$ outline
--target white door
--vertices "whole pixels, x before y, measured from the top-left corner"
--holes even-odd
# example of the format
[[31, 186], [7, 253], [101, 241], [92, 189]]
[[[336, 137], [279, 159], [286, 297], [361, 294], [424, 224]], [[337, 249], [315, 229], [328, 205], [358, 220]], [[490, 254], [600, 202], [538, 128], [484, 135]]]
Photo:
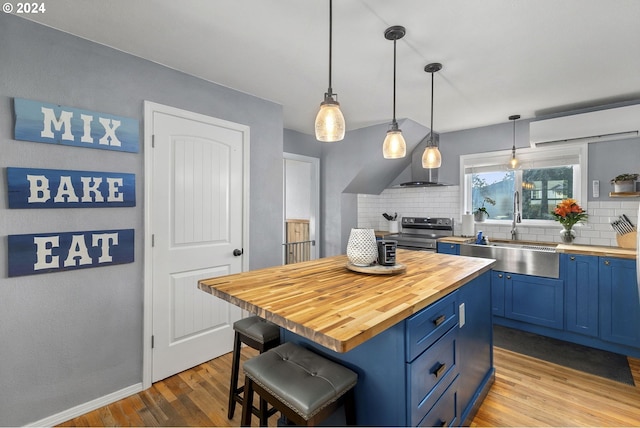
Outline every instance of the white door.
[[243, 256], [234, 255], [234, 251], [243, 249], [244, 175], [245, 143], [248, 139], [248, 127], [185, 112], [171, 113], [153, 111], [152, 184], [150, 208], [152, 240], [152, 332], [153, 336], [152, 363], [152, 382], [159, 380], [231, 351], [233, 340], [232, 323], [240, 318], [242, 312], [239, 308], [198, 289], [197, 282], [201, 279], [241, 272]]

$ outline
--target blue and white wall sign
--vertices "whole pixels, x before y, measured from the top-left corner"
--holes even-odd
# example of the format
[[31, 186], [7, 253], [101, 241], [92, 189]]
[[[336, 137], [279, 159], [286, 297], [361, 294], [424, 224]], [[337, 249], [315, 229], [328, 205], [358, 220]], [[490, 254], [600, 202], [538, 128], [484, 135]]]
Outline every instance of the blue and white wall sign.
[[130, 263], [134, 262], [134, 229], [125, 229], [121, 230], [110, 230], [14, 235], [8, 235], [8, 276], [11, 277], [78, 269], [91, 268], [110, 265]]
[[14, 98], [15, 119], [14, 138], [18, 140], [100, 149], [138, 153], [139, 149], [139, 124], [137, 119], [123, 117], [70, 107], [19, 98]]
[[79, 171], [7, 167], [7, 173], [9, 208], [61, 208], [132, 207], [136, 205], [135, 190], [135, 174], [110, 172]]

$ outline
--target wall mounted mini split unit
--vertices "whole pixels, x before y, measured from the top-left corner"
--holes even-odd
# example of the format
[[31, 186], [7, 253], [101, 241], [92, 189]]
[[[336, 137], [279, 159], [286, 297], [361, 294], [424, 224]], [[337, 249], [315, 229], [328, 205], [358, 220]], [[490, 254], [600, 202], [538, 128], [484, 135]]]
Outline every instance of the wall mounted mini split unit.
[[530, 139], [531, 147], [545, 147], [556, 144], [601, 142], [640, 137], [640, 104], [576, 114], [560, 117], [530, 122]]

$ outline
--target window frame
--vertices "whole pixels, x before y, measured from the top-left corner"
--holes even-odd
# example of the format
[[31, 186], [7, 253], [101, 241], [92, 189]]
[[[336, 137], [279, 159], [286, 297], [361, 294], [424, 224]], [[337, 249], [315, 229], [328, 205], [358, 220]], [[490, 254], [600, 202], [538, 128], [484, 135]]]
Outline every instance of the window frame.
[[[562, 166], [561, 160], [566, 159], [569, 163], [564, 164], [578, 165], [573, 169], [574, 177], [574, 198], [578, 200], [583, 209], [587, 210], [588, 202], [588, 188], [587, 184], [588, 178], [588, 143], [583, 143], [556, 144], [552, 147], [517, 149], [516, 156], [520, 161], [520, 166], [516, 171], [514, 179], [514, 190], [522, 188], [522, 170], [526, 169], [556, 166]], [[460, 155], [460, 219], [465, 212], [472, 213], [471, 191], [472, 187], [471, 173], [467, 173], [469, 169], [478, 169], [478, 172], [501, 171], [506, 171], [508, 162], [511, 157], [511, 150], [489, 152]], [[522, 226], [547, 227], [554, 227], [557, 222], [553, 220], [522, 219]], [[513, 220], [497, 220], [489, 218], [484, 223], [497, 225], [495, 226], [511, 224]], [[523, 199], [521, 196], [519, 209], [521, 213]], [[573, 163], [576, 159], [578, 163]]]

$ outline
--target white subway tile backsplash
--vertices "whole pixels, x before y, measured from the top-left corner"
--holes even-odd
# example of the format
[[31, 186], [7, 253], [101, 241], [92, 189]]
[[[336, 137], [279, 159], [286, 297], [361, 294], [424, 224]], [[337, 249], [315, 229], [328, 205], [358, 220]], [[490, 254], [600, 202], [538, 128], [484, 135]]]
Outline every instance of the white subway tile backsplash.
[[[456, 232], [461, 229], [460, 186], [448, 186], [438, 187], [396, 189], [386, 189], [379, 195], [358, 195], [358, 227], [365, 227], [380, 230], [388, 230], [388, 223], [382, 216], [383, 212], [392, 213], [397, 211], [399, 219], [404, 216], [450, 217], [454, 219]], [[617, 246], [615, 234], [609, 223], [624, 214], [636, 225], [638, 224], [638, 198], [618, 201], [590, 201], [587, 210], [589, 215], [588, 222], [575, 228], [577, 236], [576, 244]], [[518, 226], [519, 238], [525, 240], [552, 242], [560, 242], [559, 233], [561, 228], [558, 223], [557, 227]], [[475, 226], [476, 233], [480, 230], [491, 239], [510, 239], [511, 223], [499, 224], [487, 222]]]

